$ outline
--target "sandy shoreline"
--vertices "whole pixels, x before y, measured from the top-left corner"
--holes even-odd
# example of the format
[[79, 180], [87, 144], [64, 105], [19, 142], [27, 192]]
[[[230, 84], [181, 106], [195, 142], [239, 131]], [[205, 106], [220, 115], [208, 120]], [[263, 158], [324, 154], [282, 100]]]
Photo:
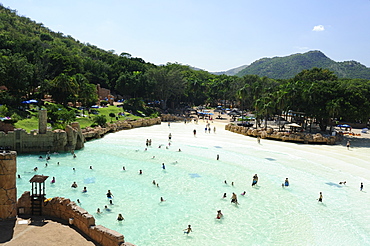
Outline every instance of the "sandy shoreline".
[[[357, 186], [360, 181], [364, 181], [365, 191], [369, 184], [367, 180], [370, 175], [370, 170], [368, 158], [368, 154], [370, 146], [370, 134], [363, 134], [360, 129], [352, 129], [353, 133], [361, 134], [361, 136], [345, 136], [343, 141], [335, 145], [315, 145], [301, 144], [269, 140], [262, 140], [260, 145], [258, 145], [256, 139], [252, 137], [244, 136], [246, 144], [254, 145], [261, 149], [270, 150], [279, 149], [279, 151], [287, 153], [294, 153], [304, 158], [311, 159], [329, 168], [341, 171], [341, 176], [334, 177], [338, 182], [346, 180], [349, 185]], [[46, 220], [47, 223], [41, 226], [25, 224], [17, 224], [24, 219], [18, 219], [16, 223], [10, 223], [0, 222], [0, 231], [6, 231], [6, 234], [1, 233], [0, 240], [0, 245], [58, 245], [96, 245], [84, 237], [68, 225], [50, 220]], [[219, 131], [224, 131], [224, 126], [231, 121], [227, 118], [221, 120], [216, 118], [212, 124]], [[348, 151], [345, 145], [348, 139], [351, 141], [351, 147]], [[199, 120], [199, 125], [206, 124], [207, 121]]]

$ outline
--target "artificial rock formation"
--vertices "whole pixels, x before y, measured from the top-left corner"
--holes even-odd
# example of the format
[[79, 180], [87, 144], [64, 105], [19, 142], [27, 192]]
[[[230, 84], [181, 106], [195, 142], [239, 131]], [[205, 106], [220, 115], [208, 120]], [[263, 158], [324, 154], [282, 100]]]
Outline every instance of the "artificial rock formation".
[[[95, 218], [85, 210], [69, 199], [64, 198], [60, 197], [55, 197], [50, 200], [44, 203], [43, 211], [43, 215], [53, 218], [57, 218], [69, 223], [76, 227], [91, 238], [93, 240], [100, 245], [107, 246], [118, 246], [122, 245], [131, 246], [135, 246], [132, 244], [124, 241], [124, 236], [116, 231], [112, 230], [100, 225], [95, 225]], [[30, 192], [24, 192], [22, 196], [18, 200], [18, 208], [23, 208], [26, 214], [31, 214]]]
[[248, 136], [257, 137], [259, 136], [263, 139], [269, 139], [285, 141], [296, 142], [309, 143], [334, 144], [338, 141], [340, 141], [339, 136], [328, 136], [326, 137], [319, 133], [314, 134], [299, 132], [294, 133], [286, 132], [278, 132], [271, 128], [265, 129], [267, 130], [249, 128], [232, 124], [227, 124], [229, 125], [225, 125], [225, 129], [230, 131]]
[[17, 203], [16, 194], [16, 152], [12, 151], [8, 152], [1, 152], [0, 155], [0, 220], [5, 219], [14, 218], [17, 213], [16, 207]]

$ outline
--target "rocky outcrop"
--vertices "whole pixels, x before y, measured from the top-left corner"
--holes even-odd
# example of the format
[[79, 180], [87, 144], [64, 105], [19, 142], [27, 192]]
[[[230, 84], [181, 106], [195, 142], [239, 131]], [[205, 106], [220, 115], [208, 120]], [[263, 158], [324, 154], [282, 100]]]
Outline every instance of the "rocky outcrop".
[[171, 121], [169, 122], [178, 121], [183, 121], [185, 118], [181, 116], [178, 116], [170, 114], [163, 114], [161, 115], [161, 119], [164, 123], [165, 122]]
[[17, 204], [16, 199], [16, 152], [13, 151], [9, 152], [3, 152], [3, 150], [0, 154], [0, 219], [6, 219], [13, 218], [17, 215], [16, 204]]
[[[64, 198], [60, 197], [55, 197], [44, 203], [43, 210], [42, 212], [43, 216], [48, 216], [52, 218], [57, 218], [69, 223], [77, 228], [87, 235], [93, 240], [97, 243], [104, 246], [124, 245], [131, 246], [135, 246], [132, 244], [124, 241], [124, 236], [116, 231], [112, 230], [100, 225], [95, 225], [95, 218], [85, 210], [69, 199]], [[25, 214], [31, 214], [31, 203], [30, 192], [25, 192], [18, 200], [18, 207], [24, 209]]]
[[225, 129], [230, 131], [248, 136], [256, 137], [260, 137], [263, 139], [271, 139], [284, 141], [308, 143], [313, 144], [313, 143], [330, 144], [334, 144], [340, 140], [338, 135], [334, 136], [324, 136], [319, 133], [314, 134], [299, 132], [294, 133], [286, 132], [278, 132], [271, 128], [265, 130], [259, 129], [248, 128], [231, 124], [227, 124], [229, 125], [225, 125]]

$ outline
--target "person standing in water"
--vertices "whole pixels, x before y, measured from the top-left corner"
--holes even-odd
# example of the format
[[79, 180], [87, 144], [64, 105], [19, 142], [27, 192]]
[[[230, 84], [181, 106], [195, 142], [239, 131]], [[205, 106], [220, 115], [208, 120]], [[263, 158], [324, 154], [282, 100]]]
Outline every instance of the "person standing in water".
[[237, 196], [233, 191], [231, 199], [231, 203], [233, 203], [238, 204], [237, 197]]
[[106, 195], [108, 199], [112, 199], [113, 197], [113, 195], [109, 189]]
[[322, 192], [319, 193], [319, 197], [318, 200], [317, 198], [318, 202], [322, 202], [323, 199]]
[[221, 219], [223, 216], [222, 212], [220, 211], [222, 210], [218, 210], [217, 213], [216, 219], [217, 217], [217, 219]]
[[119, 214], [117, 218], [118, 221], [123, 221], [124, 219], [125, 218], [121, 215], [123, 214]]
[[285, 186], [289, 186], [289, 183], [288, 178], [286, 178], [284, 184]]
[[252, 186], [256, 185], [258, 181], [258, 177], [256, 173], [253, 177], [252, 184]]
[[360, 191], [364, 190], [363, 189], [363, 183], [361, 181], [360, 187]]
[[191, 225], [188, 225], [188, 228], [184, 229], [184, 233], [186, 234], [190, 234], [188, 233], [192, 232]]

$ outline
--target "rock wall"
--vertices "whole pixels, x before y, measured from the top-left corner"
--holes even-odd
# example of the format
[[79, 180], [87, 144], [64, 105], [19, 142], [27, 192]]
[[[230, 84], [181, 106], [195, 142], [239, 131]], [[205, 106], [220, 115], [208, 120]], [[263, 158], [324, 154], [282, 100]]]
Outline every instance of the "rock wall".
[[[184, 121], [185, 118], [182, 116], [178, 116], [170, 114], [162, 114], [161, 116], [161, 120], [165, 122], [172, 121]], [[190, 121], [190, 118], [189, 119]]]
[[64, 152], [82, 149], [86, 140], [100, 138], [107, 133], [112, 132], [139, 127], [149, 126], [161, 123], [161, 117], [155, 118], [147, 118], [135, 120], [118, 121], [114, 123], [108, 124], [104, 128], [99, 126], [94, 128], [88, 127], [85, 129], [81, 129], [79, 123], [75, 122], [67, 126], [65, 130], [58, 129], [53, 131], [48, 131], [44, 134], [39, 134], [37, 130], [32, 131], [29, 133], [22, 129], [16, 129], [7, 133], [0, 131], [0, 147], [17, 151], [19, 153], [55, 152]]
[[230, 131], [248, 136], [257, 137], [259, 136], [263, 139], [271, 139], [285, 141], [308, 143], [334, 144], [339, 141], [341, 141], [339, 135], [326, 137], [319, 133], [314, 134], [299, 132], [295, 133], [283, 132], [278, 132], [271, 128], [265, 130], [248, 128], [231, 124], [227, 124], [229, 125], [225, 125], [225, 129]]
[[[44, 203], [42, 214], [49, 217], [56, 218], [60, 219], [71, 224], [76, 227], [88, 236], [97, 243], [104, 246], [124, 245], [129, 246], [135, 246], [132, 244], [124, 241], [124, 236], [116, 231], [112, 230], [100, 225], [95, 225], [95, 218], [85, 210], [69, 199], [64, 198], [60, 197], [55, 197], [48, 201]], [[18, 200], [17, 208], [24, 208], [25, 214], [27, 215], [31, 214], [31, 203], [30, 192], [24, 192], [22, 196]]]
[[17, 213], [16, 206], [17, 202], [16, 195], [16, 152], [12, 151], [10, 152], [1, 152], [0, 155], [0, 220], [3, 219], [14, 218]]
[[132, 120], [118, 121], [113, 123], [109, 123], [108, 122], [107, 127], [102, 127], [98, 126], [94, 128], [90, 127], [88, 127], [84, 129], [82, 129], [82, 134], [86, 140], [100, 138], [106, 134], [112, 132], [116, 132], [122, 130], [132, 129], [133, 128], [149, 126], [157, 124], [161, 124], [161, 118], [157, 117], [158, 118], [144, 118], [136, 120]]

